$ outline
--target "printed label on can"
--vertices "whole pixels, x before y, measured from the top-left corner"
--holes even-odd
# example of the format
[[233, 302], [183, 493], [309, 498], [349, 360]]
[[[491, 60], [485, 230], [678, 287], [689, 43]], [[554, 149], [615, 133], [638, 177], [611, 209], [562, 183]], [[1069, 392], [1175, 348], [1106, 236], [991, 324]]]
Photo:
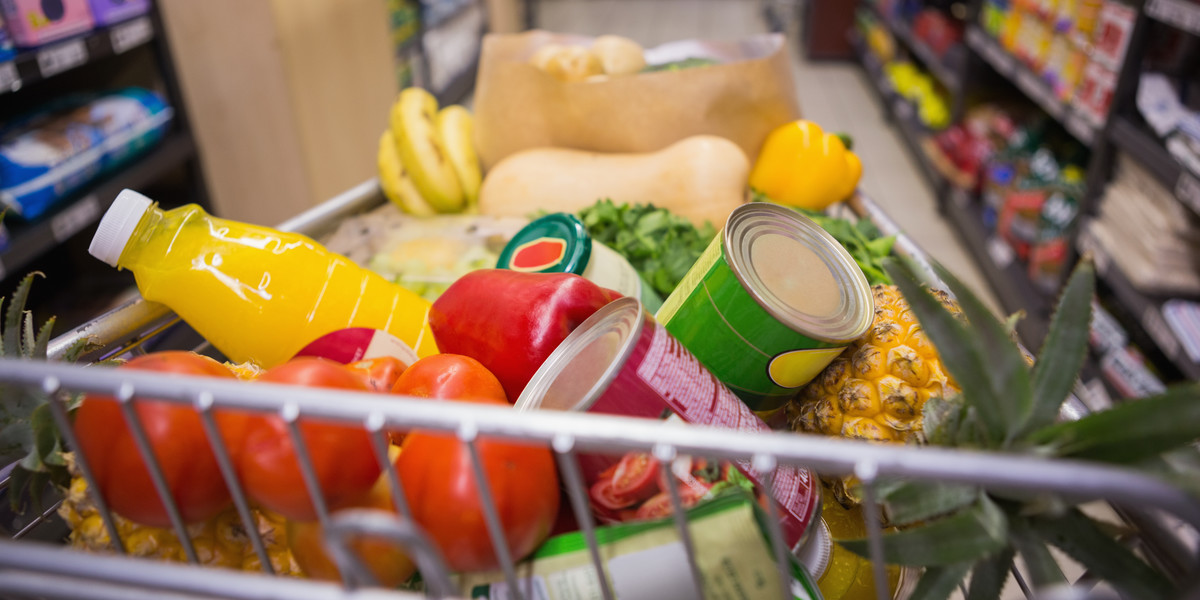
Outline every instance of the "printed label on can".
[[[746, 431], [770, 431], [765, 423], [700, 364], [698, 360], [661, 326], [656, 326], [648, 348], [636, 370], [637, 377], [666, 402], [670, 405], [673, 411], [689, 423]], [[810, 522], [819, 498], [811, 471], [791, 466], [780, 466], [774, 472], [773, 495], [785, 513], [783, 523], [786, 534], [792, 544], [802, 537]], [[738, 469], [760, 486], [764, 478], [746, 460], [736, 462]]]

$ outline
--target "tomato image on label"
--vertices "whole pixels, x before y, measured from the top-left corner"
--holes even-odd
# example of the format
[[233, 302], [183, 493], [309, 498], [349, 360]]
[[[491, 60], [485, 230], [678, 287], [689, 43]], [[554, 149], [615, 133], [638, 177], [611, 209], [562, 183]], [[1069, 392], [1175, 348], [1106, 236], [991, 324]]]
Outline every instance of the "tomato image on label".
[[845, 348], [836, 348], [795, 350], [783, 352], [775, 356], [768, 365], [768, 375], [776, 385], [786, 388], [798, 388], [809, 382], [842, 352]]
[[542, 237], [521, 245], [514, 251], [509, 266], [510, 270], [525, 272], [538, 272], [556, 266], [563, 260], [566, 250], [566, 241], [558, 238]]

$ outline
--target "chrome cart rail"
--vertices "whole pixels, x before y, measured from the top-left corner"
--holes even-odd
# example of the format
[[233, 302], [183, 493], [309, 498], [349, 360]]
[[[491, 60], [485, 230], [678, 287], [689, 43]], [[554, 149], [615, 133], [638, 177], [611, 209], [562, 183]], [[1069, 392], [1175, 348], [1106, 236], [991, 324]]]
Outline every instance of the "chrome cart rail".
[[[1082, 462], [924, 447], [881, 445], [781, 432], [750, 433], [629, 418], [552, 412], [517, 412], [503, 408], [261, 383], [246, 383], [54, 363], [0, 360], [0, 381], [41, 389], [51, 396], [52, 413], [69, 446], [76, 447], [65, 404], [67, 393], [82, 392], [117, 397], [180, 539], [187, 540], [182, 522], [134, 407], [143, 397], [192, 407], [199, 412], [240, 516], [266, 573], [250, 574], [117, 556], [101, 556], [29, 541], [0, 540], [0, 597], [93, 598], [414, 598], [418, 595], [372, 588], [370, 573], [355, 561], [345, 542], [359, 535], [383, 536], [402, 543], [420, 567], [428, 596], [451, 597], [457, 593], [438, 553], [420, 530], [382, 512], [351, 511], [330, 515], [320, 498], [315, 470], [298, 424], [317, 417], [366, 429], [392, 492], [397, 515], [407, 514], [401, 482], [387, 454], [387, 430], [415, 428], [447, 432], [457, 437], [473, 456], [475, 479], [486, 507], [484, 517], [514, 597], [524, 597], [502, 530], [475, 447], [481, 436], [510, 439], [550, 448], [558, 463], [569, 506], [581, 524], [605, 599], [613, 598], [590, 519], [588, 495], [576, 456], [583, 452], [648, 452], [661, 459], [678, 533], [695, 567], [678, 485], [668, 470], [671, 457], [684, 454], [750, 462], [768, 483], [779, 466], [805, 466], [825, 475], [855, 475], [867, 485], [865, 512], [877, 582], [884, 582], [878, 506], [868, 484], [885, 477], [972, 484], [995, 490], [1053, 494], [1071, 501], [1105, 500], [1130, 515], [1155, 520], [1164, 511], [1200, 534], [1200, 504], [1184, 492], [1136, 471]], [[270, 576], [270, 562], [213, 416], [218, 408], [279, 415], [288, 426], [314, 506], [329, 535], [327, 543], [346, 580], [340, 585]], [[167, 308], [138, 299], [54, 340], [51, 350], [59, 354], [82, 338], [92, 343], [88, 361], [130, 352], [179, 321]], [[385, 202], [373, 179], [283, 224], [281, 228], [320, 237], [343, 219]], [[870, 199], [861, 196], [846, 205], [859, 217], [872, 220], [884, 233], [899, 234], [895, 252], [914, 258], [929, 281], [937, 282], [927, 257]], [[1185, 578], [1200, 572], [1196, 551], [1171, 546]], [[786, 555], [777, 518], [771, 518], [769, 532], [777, 560]], [[121, 539], [101, 498], [92, 494], [113, 540]], [[85, 455], [76, 460], [92, 491], [98, 490]], [[1064, 410], [1065, 418], [1076, 418], [1088, 410], [1076, 401]], [[782, 590], [792, 589], [786, 563], [779, 561]], [[196, 550], [184, 541], [185, 552], [196, 563]]]

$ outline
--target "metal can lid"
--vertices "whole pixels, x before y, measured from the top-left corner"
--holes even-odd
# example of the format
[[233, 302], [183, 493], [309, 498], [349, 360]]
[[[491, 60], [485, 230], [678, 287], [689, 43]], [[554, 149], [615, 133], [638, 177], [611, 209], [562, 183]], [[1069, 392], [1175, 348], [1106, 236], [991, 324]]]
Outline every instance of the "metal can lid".
[[848, 343], [863, 335], [870, 328], [874, 311], [872, 291], [861, 270], [841, 244], [812, 220], [786, 207], [763, 202], [741, 205], [731, 213], [723, 233], [727, 261], [742, 285], [762, 308], [775, 318], [795, 331], [813, 339], [838, 344]]
[[514, 404], [518, 410], [546, 409], [567, 411], [586, 410], [600, 397], [624, 366], [637, 342], [643, 323], [643, 309], [638, 299], [626, 297], [611, 302], [588, 318], [561, 342], [533, 376]]
[[588, 264], [592, 250], [592, 239], [581, 220], [570, 213], [553, 213], [534, 220], [519, 231], [504, 248], [497, 261], [497, 268], [524, 272], [555, 273], [563, 272], [582, 275]]

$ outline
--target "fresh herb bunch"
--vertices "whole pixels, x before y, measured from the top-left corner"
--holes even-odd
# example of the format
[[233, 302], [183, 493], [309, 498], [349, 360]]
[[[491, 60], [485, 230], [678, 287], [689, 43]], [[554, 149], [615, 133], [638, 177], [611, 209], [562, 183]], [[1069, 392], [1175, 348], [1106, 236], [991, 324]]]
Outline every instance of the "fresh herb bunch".
[[578, 213], [592, 238], [614, 249], [628, 260], [647, 284], [664, 297], [671, 293], [703, 252], [716, 234], [710, 222], [699, 228], [686, 219], [654, 205], [630, 204], [617, 205], [610, 199], [604, 199]]
[[[924, 427], [929, 444], [1101, 462], [1155, 472], [1195, 495], [1198, 481], [1194, 473], [1180, 467], [1179, 453], [1189, 453], [1193, 463], [1197, 452], [1190, 447], [1200, 436], [1200, 384], [1178, 385], [1159, 395], [1130, 402], [1068, 422], [1057, 422], [1061, 406], [1069, 395], [1086, 358], [1095, 277], [1092, 265], [1085, 259], [1073, 273], [1062, 294], [1047, 337], [1035, 364], [1031, 367], [1005, 327], [968, 288], [941, 267], [937, 273], [959, 300], [966, 321], [955, 317], [919, 282], [911, 267], [891, 261], [886, 266], [962, 393], [946, 399], [930, 398], [924, 409]], [[1038, 591], [1067, 582], [1049, 550], [1053, 545], [1132, 598], [1160, 598], [1170, 596], [1175, 584], [1114, 538], [1108, 525], [1096, 522], [1065, 498], [988, 490], [969, 485], [890, 480], [875, 484], [888, 521], [901, 529], [884, 536], [884, 556], [888, 563], [926, 567], [912, 598], [921, 600], [944, 599], [969, 575], [968, 598], [996, 598], [1017, 555], [1022, 558], [1032, 587]], [[866, 539], [841, 543], [862, 556], [870, 555]]]
[[[860, 219], [856, 221], [830, 216], [822, 212], [789, 206], [793, 210], [811, 219], [838, 241], [848, 252], [865, 275], [870, 285], [884, 284], [889, 285], [893, 283], [883, 267], [884, 260], [890, 256], [895, 242], [895, 236], [883, 236], [877, 227], [867, 219]], [[757, 191], [753, 191], [753, 201], [772, 202], [770, 198]]]

